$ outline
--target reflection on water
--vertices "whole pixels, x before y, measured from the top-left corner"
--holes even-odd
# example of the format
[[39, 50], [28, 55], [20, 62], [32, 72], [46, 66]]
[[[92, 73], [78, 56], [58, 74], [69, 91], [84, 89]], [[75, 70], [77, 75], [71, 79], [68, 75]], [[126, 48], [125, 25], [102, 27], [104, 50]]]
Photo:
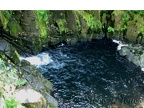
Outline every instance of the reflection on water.
[[39, 67], [40, 70], [47, 79], [52, 81], [54, 85], [54, 96], [58, 99], [60, 108], [108, 108], [112, 102], [118, 104], [122, 103], [124, 105], [119, 108], [134, 108], [139, 102], [143, 100], [144, 96], [143, 94], [144, 92], [143, 80], [144, 76], [140, 68], [137, 67], [123, 58], [116, 52], [117, 48], [116, 49], [117, 44], [111, 42], [107, 42], [102, 40], [95, 40], [88, 43], [80, 43], [73, 45], [66, 46], [62, 46], [52, 50], [47, 51], [47, 52], [53, 61], [46, 65]]

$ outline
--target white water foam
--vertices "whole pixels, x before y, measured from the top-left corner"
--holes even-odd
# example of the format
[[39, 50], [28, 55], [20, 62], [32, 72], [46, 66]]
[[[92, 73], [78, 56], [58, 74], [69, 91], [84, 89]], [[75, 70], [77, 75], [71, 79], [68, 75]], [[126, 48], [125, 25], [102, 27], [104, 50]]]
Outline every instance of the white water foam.
[[126, 46], [128, 46], [128, 44], [124, 44], [120, 41], [116, 40], [113, 40], [113, 42], [118, 44], [117, 49], [117, 50], [121, 50], [121, 47]]
[[60, 69], [64, 67], [65, 66], [67, 65], [65, 63], [61, 63], [57, 61], [56, 61], [52, 63], [53, 64], [49, 66], [49, 68], [58, 69]]
[[141, 69], [144, 73], [144, 68], [142, 68]]
[[48, 53], [41, 53], [35, 56], [27, 57], [20, 57], [20, 60], [24, 60], [23, 59], [28, 61], [33, 65], [39, 66], [42, 65], [46, 65], [52, 62], [53, 62], [53, 61], [49, 55]]

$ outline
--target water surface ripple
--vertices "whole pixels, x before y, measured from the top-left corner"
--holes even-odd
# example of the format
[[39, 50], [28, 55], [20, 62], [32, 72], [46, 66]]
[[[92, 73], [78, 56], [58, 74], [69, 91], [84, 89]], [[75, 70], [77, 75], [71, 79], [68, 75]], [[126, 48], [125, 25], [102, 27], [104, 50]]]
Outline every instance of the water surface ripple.
[[[144, 91], [143, 80], [144, 76], [140, 69], [131, 63], [127, 61], [124, 57], [122, 57], [116, 52], [116, 48], [117, 44], [111, 42], [107, 42], [103, 40], [93, 40], [92, 42], [84, 43], [79, 43], [74, 45], [62, 46], [52, 50], [47, 51], [53, 62], [47, 65], [44, 65], [39, 68], [43, 75], [54, 84], [54, 96], [58, 99], [60, 108], [107, 108], [113, 102], [124, 103], [130, 106], [125, 108], [134, 108], [134, 105], [138, 103], [140, 98], [144, 98]], [[136, 100], [133, 102], [129, 102], [131, 100]], [[124, 101], [128, 99], [129, 101]]]

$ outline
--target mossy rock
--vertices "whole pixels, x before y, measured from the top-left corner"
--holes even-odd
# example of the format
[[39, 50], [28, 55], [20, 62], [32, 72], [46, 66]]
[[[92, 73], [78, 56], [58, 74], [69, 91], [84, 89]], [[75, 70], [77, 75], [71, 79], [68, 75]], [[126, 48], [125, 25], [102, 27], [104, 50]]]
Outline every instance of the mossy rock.
[[76, 34], [77, 34], [79, 30], [79, 26], [77, 22], [77, 17], [78, 17], [75, 13], [75, 11], [66, 11], [66, 17], [67, 23], [67, 27], [71, 30]]
[[137, 30], [138, 32], [138, 29], [134, 20], [128, 22], [130, 23], [127, 25], [127, 30], [125, 38], [130, 42], [132, 43], [136, 43], [136, 39], [138, 34]]
[[58, 103], [55, 98], [53, 98], [50, 94], [53, 88], [53, 86], [51, 82], [44, 78], [44, 77], [38, 70], [35, 66], [29, 64], [29, 62], [25, 60], [23, 60], [22, 59], [21, 64], [22, 77], [27, 80], [29, 84], [33, 87], [33, 89], [39, 92], [45, 97], [48, 102], [49, 105], [53, 107], [50, 108], [56, 108], [58, 107]]
[[119, 36], [123, 34], [123, 30], [122, 29], [124, 25], [124, 23], [125, 23], [122, 19], [126, 13], [126, 11], [114, 10], [116, 11], [113, 11], [112, 15], [112, 19], [114, 22], [114, 27], [115, 33], [114, 34], [115, 36]]
[[8, 23], [8, 28], [9, 30], [11, 35], [16, 36], [18, 35], [18, 33], [22, 32], [22, 29], [19, 23], [17, 23], [19, 22], [15, 20], [17, 19], [13, 20]]
[[3, 29], [7, 30], [8, 29], [7, 26], [11, 19], [12, 19], [12, 15], [13, 11], [7, 10], [3, 10], [5, 11], [0, 11], [0, 17], [3, 27]]
[[79, 21], [80, 19], [81, 27], [82, 31], [83, 29], [83, 25], [82, 20], [81, 22], [82, 18], [84, 20], [86, 24], [83, 24], [88, 27], [88, 29], [90, 29], [92, 31], [96, 31], [102, 28], [102, 25], [100, 19], [100, 12], [94, 11], [76, 11], [80, 16]]
[[78, 37], [76, 36], [67, 36], [66, 42], [68, 43], [66, 44], [73, 44], [77, 42], [78, 42]]
[[13, 62], [16, 66], [20, 61], [19, 60], [19, 56], [20, 56], [14, 47], [6, 41], [2, 39], [0, 39], [0, 55], [2, 59], [3, 57], [1, 56], [5, 55], [8, 59], [12, 60], [10, 61]]
[[[137, 30], [137, 34], [142, 33], [141, 34], [141, 36], [137, 38], [137, 42], [143, 44], [144, 44], [144, 19], [143, 15], [136, 15], [139, 16], [135, 19]], [[138, 36], [139, 35], [137, 35], [137, 36]]]
[[[42, 47], [48, 43], [48, 32], [47, 25], [48, 27], [47, 21], [48, 23], [48, 17], [47, 15], [48, 11], [35, 11], [30, 10], [26, 11], [0, 11], [1, 20], [4, 30], [5, 30], [12, 36], [8, 36], [11, 38], [6, 38], [10, 41], [15, 41], [16, 39], [14, 38], [17, 38], [19, 45], [19, 50], [20, 48], [22, 52], [23, 51], [23, 47], [28, 50], [30, 49], [31, 50], [30, 53], [35, 54], [39, 53], [42, 49]], [[44, 14], [40, 14], [41, 12], [45, 12]]]

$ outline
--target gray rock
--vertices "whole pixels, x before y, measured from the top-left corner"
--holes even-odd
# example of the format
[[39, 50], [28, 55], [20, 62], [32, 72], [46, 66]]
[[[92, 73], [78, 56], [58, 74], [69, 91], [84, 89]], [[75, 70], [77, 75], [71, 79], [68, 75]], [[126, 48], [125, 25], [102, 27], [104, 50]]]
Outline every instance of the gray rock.
[[53, 87], [52, 83], [44, 78], [44, 77], [38, 70], [35, 66], [29, 65], [31, 64], [27, 61], [23, 60], [22, 59], [21, 64], [22, 77], [27, 80], [30, 85], [31, 85], [33, 89], [40, 93], [46, 98], [48, 105], [52, 106], [50, 107], [53, 108], [58, 108], [58, 104], [57, 100], [50, 95], [51, 90], [52, 92], [52, 87]]
[[0, 40], [0, 58], [2, 55], [6, 55], [14, 64], [18, 64], [19, 62], [19, 55], [15, 48], [5, 40], [1, 39]]
[[44, 96], [33, 89], [29, 86], [26, 86], [18, 90], [14, 93], [15, 100], [19, 102], [25, 106], [29, 108], [46, 108], [47, 106], [47, 102]]
[[143, 53], [140, 57], [140, 65], [143, 69], [144, 67], [144, 50]]
[[126, 57], [129, 61], [133, 63], [137, 66], [140, 66], [143, 72], [144, 70], [144, 51], [142, 46], [138, 44], [139, 45], [135, 44], [137, 45], [131, 45], [122, 47], [120, 51], [119, 49], [119, 54]]

